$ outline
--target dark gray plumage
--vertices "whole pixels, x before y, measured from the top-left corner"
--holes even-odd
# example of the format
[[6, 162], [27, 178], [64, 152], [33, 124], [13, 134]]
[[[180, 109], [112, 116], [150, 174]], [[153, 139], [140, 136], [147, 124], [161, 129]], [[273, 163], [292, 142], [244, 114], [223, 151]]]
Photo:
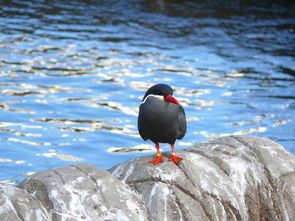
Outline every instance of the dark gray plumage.
[[145, 140], [149, 139], [155, 143], [165, 143], [174, 144], [176, 139], [182, 139], [186, 132], [186, 126], [185, 113], [183, 107], [173, 103], [165, 101], [153, 96], [149, 96], [145, 102], [140, 105], [138, 120], [138, 127], [141, 137]]
[[150, 140], [156, 144], [158, 150], [158, 143], [168, 143], [172, 145], [172, 154], [174, 154], [174, 144], [177, 139], [181, 139], [185, 136], [186, 130], [186, 123], [185, 112], [183, 108], [173, 96], [173, 92], [172, 88], [168, 85], [164, 84], [158, 84], [148, 89], [143, 99], [143, 103], [140, 105], [138, 119], [138, 128], [140, 136], [145, 140]]

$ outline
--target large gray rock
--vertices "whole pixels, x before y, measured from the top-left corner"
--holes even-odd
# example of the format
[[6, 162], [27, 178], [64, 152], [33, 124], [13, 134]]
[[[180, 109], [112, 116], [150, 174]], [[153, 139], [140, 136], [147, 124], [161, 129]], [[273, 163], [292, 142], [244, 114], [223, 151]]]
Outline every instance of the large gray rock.
[[107, 172], [94, 167], [88, 164], [81, 164], [46, 170], [34, 174], [19, 185], [19, 186], [38, 198], [52, 215], [52, 220], [74, 220], [123, 220], [147, 220], [147, 211], [145, 206], [137, 195], [131, 191], [129, 187]]
[[137, 158], [115, 166], [108, 171], [104, 171], [87, 164], [74, 165], [41, 171], [30, 176], [16, 187], [0, 185], [0, 220], [14, 221], [19, 220], [31, 221], [48, 220], [58, 221], [105, 220], [219, 220], [295, 220], [295, 157], [278, 144], [268, 139], [251, 136], [229, 136], [201, 143], [184, 151], [176, 152], [185, 159], [177, 164], [168, 162], [169, 153], [164, 153], [165, 162], [158, 165], [148, 163], [152, 156]]
[[286, 151], [283, 147], [268, 139], [251, 136], [230, 136], [205, 142], [177, 153], [185, 159], [177, 165], [167, 161], [169, 156], [165, 154], [166, 162], [155, 166], [147, 163], [151, 156], [136, 159], [114, 166], [110, 171], [121, 180], [130, 186], [141, 195], [150, 212], [152, 220], [295, 220], [295, 157]]
[[20, 221], [27, 220], [25, 221], [35, 220], [44, 221], [51, 220], [48, 212], [37, 198], [28, 193], [24, 190], [14, 187], [2, 184], [0, 184], [0, 221]]

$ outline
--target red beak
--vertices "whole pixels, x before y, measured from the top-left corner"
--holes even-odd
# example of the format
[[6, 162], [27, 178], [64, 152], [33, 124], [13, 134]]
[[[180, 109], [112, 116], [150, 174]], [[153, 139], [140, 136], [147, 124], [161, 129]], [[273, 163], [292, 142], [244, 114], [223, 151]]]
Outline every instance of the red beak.
[[165, 97], [165, 101], [169, 102], [179, 105], [181, 104], [177, 101], [177, 99], [171, 95], [169, 95]]

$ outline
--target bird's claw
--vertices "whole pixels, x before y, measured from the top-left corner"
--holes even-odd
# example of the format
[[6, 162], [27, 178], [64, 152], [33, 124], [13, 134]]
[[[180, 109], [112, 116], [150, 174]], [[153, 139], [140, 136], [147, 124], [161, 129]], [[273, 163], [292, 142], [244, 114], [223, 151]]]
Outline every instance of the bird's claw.
[[149, 163], [151, 163], [155, 164], [155, 165], [163, 162], [163, 158], [162, 154], [158, 155], [157, 153], [157, 157], [149, 161]]
[[175, 155], [172, 155], [169, 159], [169, 161], [176, 163], [177, 163], [183, 160], [184, 159]]

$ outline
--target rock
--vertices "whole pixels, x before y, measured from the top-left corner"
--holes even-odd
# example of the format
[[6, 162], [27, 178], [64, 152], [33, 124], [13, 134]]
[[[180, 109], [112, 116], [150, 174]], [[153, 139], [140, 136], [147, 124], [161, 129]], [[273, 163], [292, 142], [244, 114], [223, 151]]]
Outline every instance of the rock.
[[19, 186], [38, 198], [52, 215], [52, 220], [117, 220], [119, 216], [121, 220], [147, 220], [148, 213], [145, 206], [137, 195], [131, 191], [129, 187], [121, 182], [107, 171], [103, 171], [88, 164], [81, 164], [46, 170], [36, 173], [21, 183]]
[[141, 157], [116, 165], [108, 171], [104, 171], [87, 164], [74, 165], [41, 171], [34, 174], [15, 187], [4, 185], [0, 185], [0, 220], [22, 220], [29, 221], [42, 220], [65, 221], [88, 220], [213, 220], [295, 220], [295, 157], [278, 144], [268, 139], [252, 136], [229, 136], [201, 143], [185, 150], [176, 153], [185, 159], [177, 164], [168, 162], [169, 153], [164, 153], [164, 163], [157, 165], [148, 163], [152, 156]]
[[0, 221], [20, 221], [24, 220], [31, 221], [45, 221], [50, 220], [50, 216], [48, 212], [37, 198], [28, 193], [24, 190], [11, 186], [0, 184]]
[[164, 154], [166, 162], [155, 166], [147, 163], [151, 156], [139, 158], [117, 165], [110, 169], [110, 172], [142, 195], [144, 201], [150, 212], [152, 220], [295, 220], [295, 157], [279, 145], [269, 139], [252, 136], [229, 136], [205, 142], [176, 153], [185, 159], [177, 165], [168, 161], [168, 154]]

